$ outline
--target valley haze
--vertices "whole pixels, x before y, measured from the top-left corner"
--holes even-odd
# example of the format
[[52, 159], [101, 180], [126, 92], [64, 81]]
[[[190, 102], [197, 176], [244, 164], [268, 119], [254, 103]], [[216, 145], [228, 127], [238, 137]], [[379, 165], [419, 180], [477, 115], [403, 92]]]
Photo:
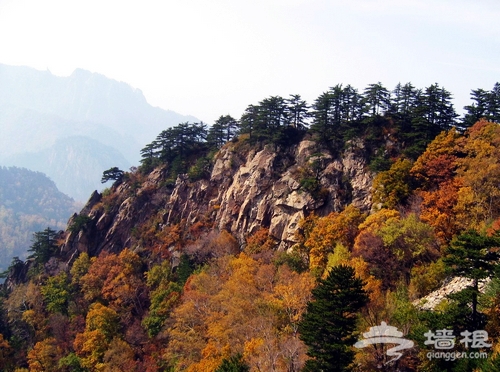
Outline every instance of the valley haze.
[[104, 188], [100, 182], [102, 171], [114, 166], [127, 170], [130, 166], [138, 165], [141, 148], [164, 129], [182, 122], [199, 120], [191, 116], [183, 115], [149, 105], [141, 91], [125, 83], [116, 81], [99, 74], [77, 69], [68, 77], [55, 76], [48, 71], [39, 71], [34, 68], [0, 65], [0, 166], [18, 166], [45, 173], [53, 180], [61, 191], [79, 201], [86, 201], [93, 190]]

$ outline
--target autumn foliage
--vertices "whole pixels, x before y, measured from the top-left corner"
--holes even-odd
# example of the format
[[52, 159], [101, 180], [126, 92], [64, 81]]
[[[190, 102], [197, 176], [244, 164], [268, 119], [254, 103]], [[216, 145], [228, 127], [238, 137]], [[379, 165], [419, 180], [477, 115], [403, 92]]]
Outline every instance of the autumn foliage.
[[[439, 133], [418, 157], [400, 156], [388, 159], [390, 165], [373, 177], [371, 210], [353, 203], [338, 210], [329, 203], [301, 220], [292, 241], [281, 244], [265, 224], [237, 237], [225, 229], [217, 230], [208, 216], [166, 225], [161, 210], [130, 229], [130, 246], [116, 251], [104, 250], [97, 255], [75, 250], [62, 263], [49, 256], [40, 261], [34, 257], [27, 281], [13, 286], [0, 297], [0, 364], [4, 371], [131, 371], [142, 372], [177, 371], [256, 371], [297, 372], [315, 365], [315, 353], [304, 343], [300, 325], [318, 287], [341, 267], [363, 287], [363, 306], [350, 315], [349, 334], [343, 338], [350, 341], [383, 321], [395, 326], [418, 344], [395, 364], [389, 367], [385, 348], [345, 349], [350, 358], [354, 355], [357, 371], [385, 370], [389, 371], [450, 370], [450, 365], [429, 361], [422, 352], [426, 346], [421, 339], [426, 330], [437, 327], [462, 329], [473, 305], [476, 319], [496, 338], [500, 333], [500, 287], [494, 261], [481, 279], [492, 279], [486, 293], [479, 293], [479, 278], [473, 289], [457, 298], [447, 298], [433, 310], [422, 311], [417, 302], [462, 269], [468, 275], [474, 252], [480, 251], [480, 262], [495, 256], [499, 248], [493, 243], [477, 251], [477, 244], [462, 244], [466, 236], [496, 242], [500, 230], [500, 125], [482, 119], [462, 132], [453, 128]], [[98, 208], [112, 209], [122, 198], [113, 190]], [[500, 350], [496, 345], [488, 362], [495, 368]], [[459, 366], [463, 370], [488, 370], [483, 364]], [[59, 251], [61, 242], [51, 242], [51, 252]]]

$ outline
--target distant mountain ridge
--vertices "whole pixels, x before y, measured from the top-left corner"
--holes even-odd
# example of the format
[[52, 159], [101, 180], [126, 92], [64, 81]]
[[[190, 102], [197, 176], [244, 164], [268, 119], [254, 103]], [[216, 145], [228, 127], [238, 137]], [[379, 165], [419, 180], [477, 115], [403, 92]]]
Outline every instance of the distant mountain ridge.
[[25, 168], [31, 168], [49, 175], [63, 193], [70, 195], [76, 199], [82, 201], [88, 199], [89, 191], [101, 188], [100, 178], [103, 170], [116, 166], [122, 169], [130, 169], [130, 164], [118, 150], [86, 136], [73, 136], [57, 139], [53, 146], [34, 152], [28, 152], [7, 158], [8, 163]]
[[[95, 163], [106, 163], [105, 168], [97, 172], [89, 169], [85, 178], [95, 179], [94, 186], [86, 189], [83, 195], [88, 195], [99, 186], [100, 175], [102, 171], [112, 166], [119, 166], [138, 163], [140, 149], [157, 135], [161, 130], [185, 121], [198, 121], [198, 119], [149, 105], [141, 91], [123, 82], [116, 81], [99, 74], [77, 69], [68, 77], [55, 76], [48, 71], [40, 71], [27, 67], [19, 67], [0, 64], [0, 152], [0, 163], [7, 166], [16, 165], [39, 171], [44, 171], [61, 187], [59, 180], [62, 176], [58, 171], [58, 167], [35, 167], [29, 160], [26, 164], [26, 153], [38, 153], [43, 150], [58, 154], [58, 158], [53, 159], [54, 164], [60, 162], [70, 165], [65, 154], [55, 150], [47, 150], [62, 139], [77, 136], [93, 140], [112, 148], [122, 155], [109, 159], [109, 150], [104, 157], [110, 161], [99, 159], [101, 151], [89, 151], [88, 156], [96, 158]], [[87, 173], [79, 164], [78, 174]], [[74, 177], [76, 182], [70, 189], [77, 189], [78, 177]], [[70, 195], [81, 200], [81, 195]], [[22, 158], [24, 162], [15, 162]]]
[[54, 182], [41, 173], [15, 167], [0, 167], [0, 271], [5, 270], [15, 255], [25, 260], [33, 233], [49, 227], [53, 229], [65, 229], [69, 217], [82, 206], [58, 190]]

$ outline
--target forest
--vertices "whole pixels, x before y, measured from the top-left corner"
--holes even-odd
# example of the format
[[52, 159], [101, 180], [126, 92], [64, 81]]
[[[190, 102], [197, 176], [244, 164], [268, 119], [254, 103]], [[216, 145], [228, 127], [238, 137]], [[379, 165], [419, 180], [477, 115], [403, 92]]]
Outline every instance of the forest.
[[[370, 85], [361, 93], [351, 86], [338, 85], [321, 94], [310, 107], [298, 94], [285, 98], [274, 95], [248, 107], [238, 120], [224, 114], [209, 127], [203, 123], [183, 123], [165, 130], [141, 150], [141, 165], [126, 172], [115, 167], [103, 173], [103, 181], [114, 180], [114, 185], [102, 192], [99, 200], [71, 219], [67, 231], [42, 230], [34, 234], [26, 261], [13, 259], [0, 298], [0, 364], [3, 371], [216, 371], [499, 371], [500, 367], [500, 126], [500, 83], [490, 91], [472, 89], [471, 102], [460, 119], [453, 106], [451, 93], [437, 84], [419, 90], [408, 83], [388, 90], [379, 83]], [[195, 221], [188, 218], [167, 224], [163, 216], [178, 206], [164, 204], [183, 176], [194, 189], [196, 182], [210, 182], [210, 175], [222, 148], [243, 158], [267, 147], [284, 156], [303, 141], [314, 141], [317, 151], [308, 168], [296, 172], [299, 193], [311, 195], [313, 201], [330, 198], [318, 176], [329, 165], [320, 160], [341, 158], [355, 147], [372, 177], [369, 209], [351, 204], [349, 190], [345, 191], [343, 208], [326, 213], [307, 212], [297, 225], [293, 244], [284, 251], [266, 223], [245, 235], [243, 242], [231, 231], [215, 228], [210, 214]], [[153, 204], [159, 208], [130, 227], [123, 249], [96, 250], [90, 247], [91, 234], [105, 229], [103, 220], [135, 202], [145, 207]], [[385, 324], [396, 328], [413, 346], [391, 355], [392, 343], [355, 347], [371, 329]], [[429, 309], [424, 298], [456, 277], [465, 278], [465, 284]], [[78, 246], [68, 252], [70, 240], [87, 235]], [[159, 184], [150, 183], [151, 175], [163, 174]], [[478, 357], [455, 357], [472, 353]]]
[[72, 199], [60, 192], [52, 181], [42, 173], [31, 171], [27, 169], [14, 167], [0, 167], [0, 272], [6, 271], [13, 256], [26, 259], [26, 254], [33, 232], [49, 227], [61, 229], [65, 228], [68, 217], [82, 207]]

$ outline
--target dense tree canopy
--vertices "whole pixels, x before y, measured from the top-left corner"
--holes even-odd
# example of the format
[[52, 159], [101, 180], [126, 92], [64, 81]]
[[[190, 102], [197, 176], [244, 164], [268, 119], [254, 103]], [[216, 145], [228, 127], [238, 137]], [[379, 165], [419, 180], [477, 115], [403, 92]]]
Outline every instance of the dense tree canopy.
[[22, 259], [26, 259], [28, 255], [27, 250], [30, 246], [33, 233], [40, 231], [48, 227], [52, 229], [64, 229], [69, 217], [82, 207], [70, 198], [59, 191], [53, 181], [42, 173], [14, 167], [0, 167], [0, 272], [7, 269], [12, 260], [16, 256]]
[[471, 126], [479, 120], [483, 118], [496, 122], [500, 122], [500, 83], [497, 82], [491, 91], [486, 91], [482, 89], [471, 90], [471, 94], [472, 104], [464, 107], [467, 112], [462, 123], [466, 127]]
[[[106, 175], [120, 178], [122, 185], [105, 190], [99, 200], [74, 217], [67, 231], [58, 233], [48, 227], [34, 235], [29, 260], [12, 261], [8, 284], [0, 291], [0, 368], [6, 371], [450, 371], [497, 370], [500, 358], [500, 269], [498, 267], [500, 229], [500, 124], [486, 120], [495, 118], [496, 87], [492, 92], [474, 91], [475, 102], [468, 108], [466, 120], [487, 117], [470, 124], [459, 123], [451, 103], [451, 94], [437, 84], [419, 90], [410, 84], [399, 84], [392, 92], [379, 82], [359, 91], [348, 85], [336, 85], [320, 95], [310, 107], [298, 94], [289, 97], [271, 96], [249, 106], [238, 121], [227, 114], [208, 127], [204, 123], [183, 123], [163, 131], [143, 149], [140, 169]], [[273, 151], [276, 172], [286, 176], [295, 194], [277, 194], [284, 214], [290, 207], [305, 218], [295, 220], [295, 234], [280, 242], [269, 221], [275, 216], [263, 215], [252, 228], [233, 235], [234, 230], [217, 229], [216, 217], [222, 206], [211, 204], [198, 215], [188, 209], [179, 221], [167, 217], [174, 210], [186, 207], [170, 204], [171, 196], [181, 182], [188, 192], [200, 185], [218, 186], [216, 180], [209, 180], [210, 166], [223, 157], [234, 171], [251, 153]], [[454, 351], [468, 351], [465, 344], [458, 341], [460, 332], [483, 330], [489, 333], [488, 343], [474, 349], [486, 353], [487, 359], [457, 361], [429, 360], [427, 354], [432, 348], [425, 342], [425, 332], [452, 331], [457, 337]], [[386, 354], [391, 346], [378, 344], [360, 350], [353, 347], [360, 334], [384, 320], [416, 344], [395, 361]], [[357, 191], [358, 199], [342, 184], [349, 184], [352, 174], [337, 172], [338, 194], [324, 192], [326, 167], [345, 167], [350, 155], [366, 162], [356, 172], [366, 172], [367, 184]], [[424, 298], [457, 275], [470, 279], [467, 289], [442, 298], [440, 303]], [[298, 161], [291, 144], [305, 137], [315, 152]], [[254, 213], [254, 209], [232, 204], [230, 215]], [[283, 204], [295, 197], [309, 203], [306, 207]], [[359, 192], [363, 192], [368, 205], [359, 205]], [[118, 220], [125, 224], [123, 234], [115, 228]], [[273, 180], [274, 174], [263, 174], [262, 180]], [[87, 243], [101, 234], [95, 247]], [[140, 218], [125, 219], [139, 210]]]
[[[248, 106], [238, 121], [229, 115], [221, 115], [209, 128], [203, 123], [181, 123], [160, 133], [155, 140], [141, 150], [143, 170], [149, 170], [160, 163], [168, 165], [173, 180], [179, 173], [185, 173], [195, 165], [192, 175], [195, 179], [203, 176], [203, 170], [209, 166], [211, 151], [219, 149], [227, 142], [245, 133], [251, 143], [272, 143], [282, 147], [298, 142], [308, 131], [316, 141], [333, 149], [341, 150], [354, 138], [364, 138], [368, 151], [368, 156], [373, 158], [374, 169], [387, 168], [391, 157], [398, 156], [403, 153], [414, 161], [437, 134], [454, 126], [469, 126], [481, 115], [494, 121], [498, 116], [498, 83], [491, 92], [473, 91], [473, 104], [465, 107], [467, 113], [460, 125], [453, 105], [451, 93], [436, 83], [422, 89], [415, 88], [411, 83], [399, 84], [391, 91], [378, 82], [368, 85], [361, 93], [350, 85], [338, 84], [320, 95], [310, 107], [297, 93], [286, 98], [279, 96], [271, 96]], [[383, 150], [387, 135], [391, 131], [391, 139], [397, 146]]]

